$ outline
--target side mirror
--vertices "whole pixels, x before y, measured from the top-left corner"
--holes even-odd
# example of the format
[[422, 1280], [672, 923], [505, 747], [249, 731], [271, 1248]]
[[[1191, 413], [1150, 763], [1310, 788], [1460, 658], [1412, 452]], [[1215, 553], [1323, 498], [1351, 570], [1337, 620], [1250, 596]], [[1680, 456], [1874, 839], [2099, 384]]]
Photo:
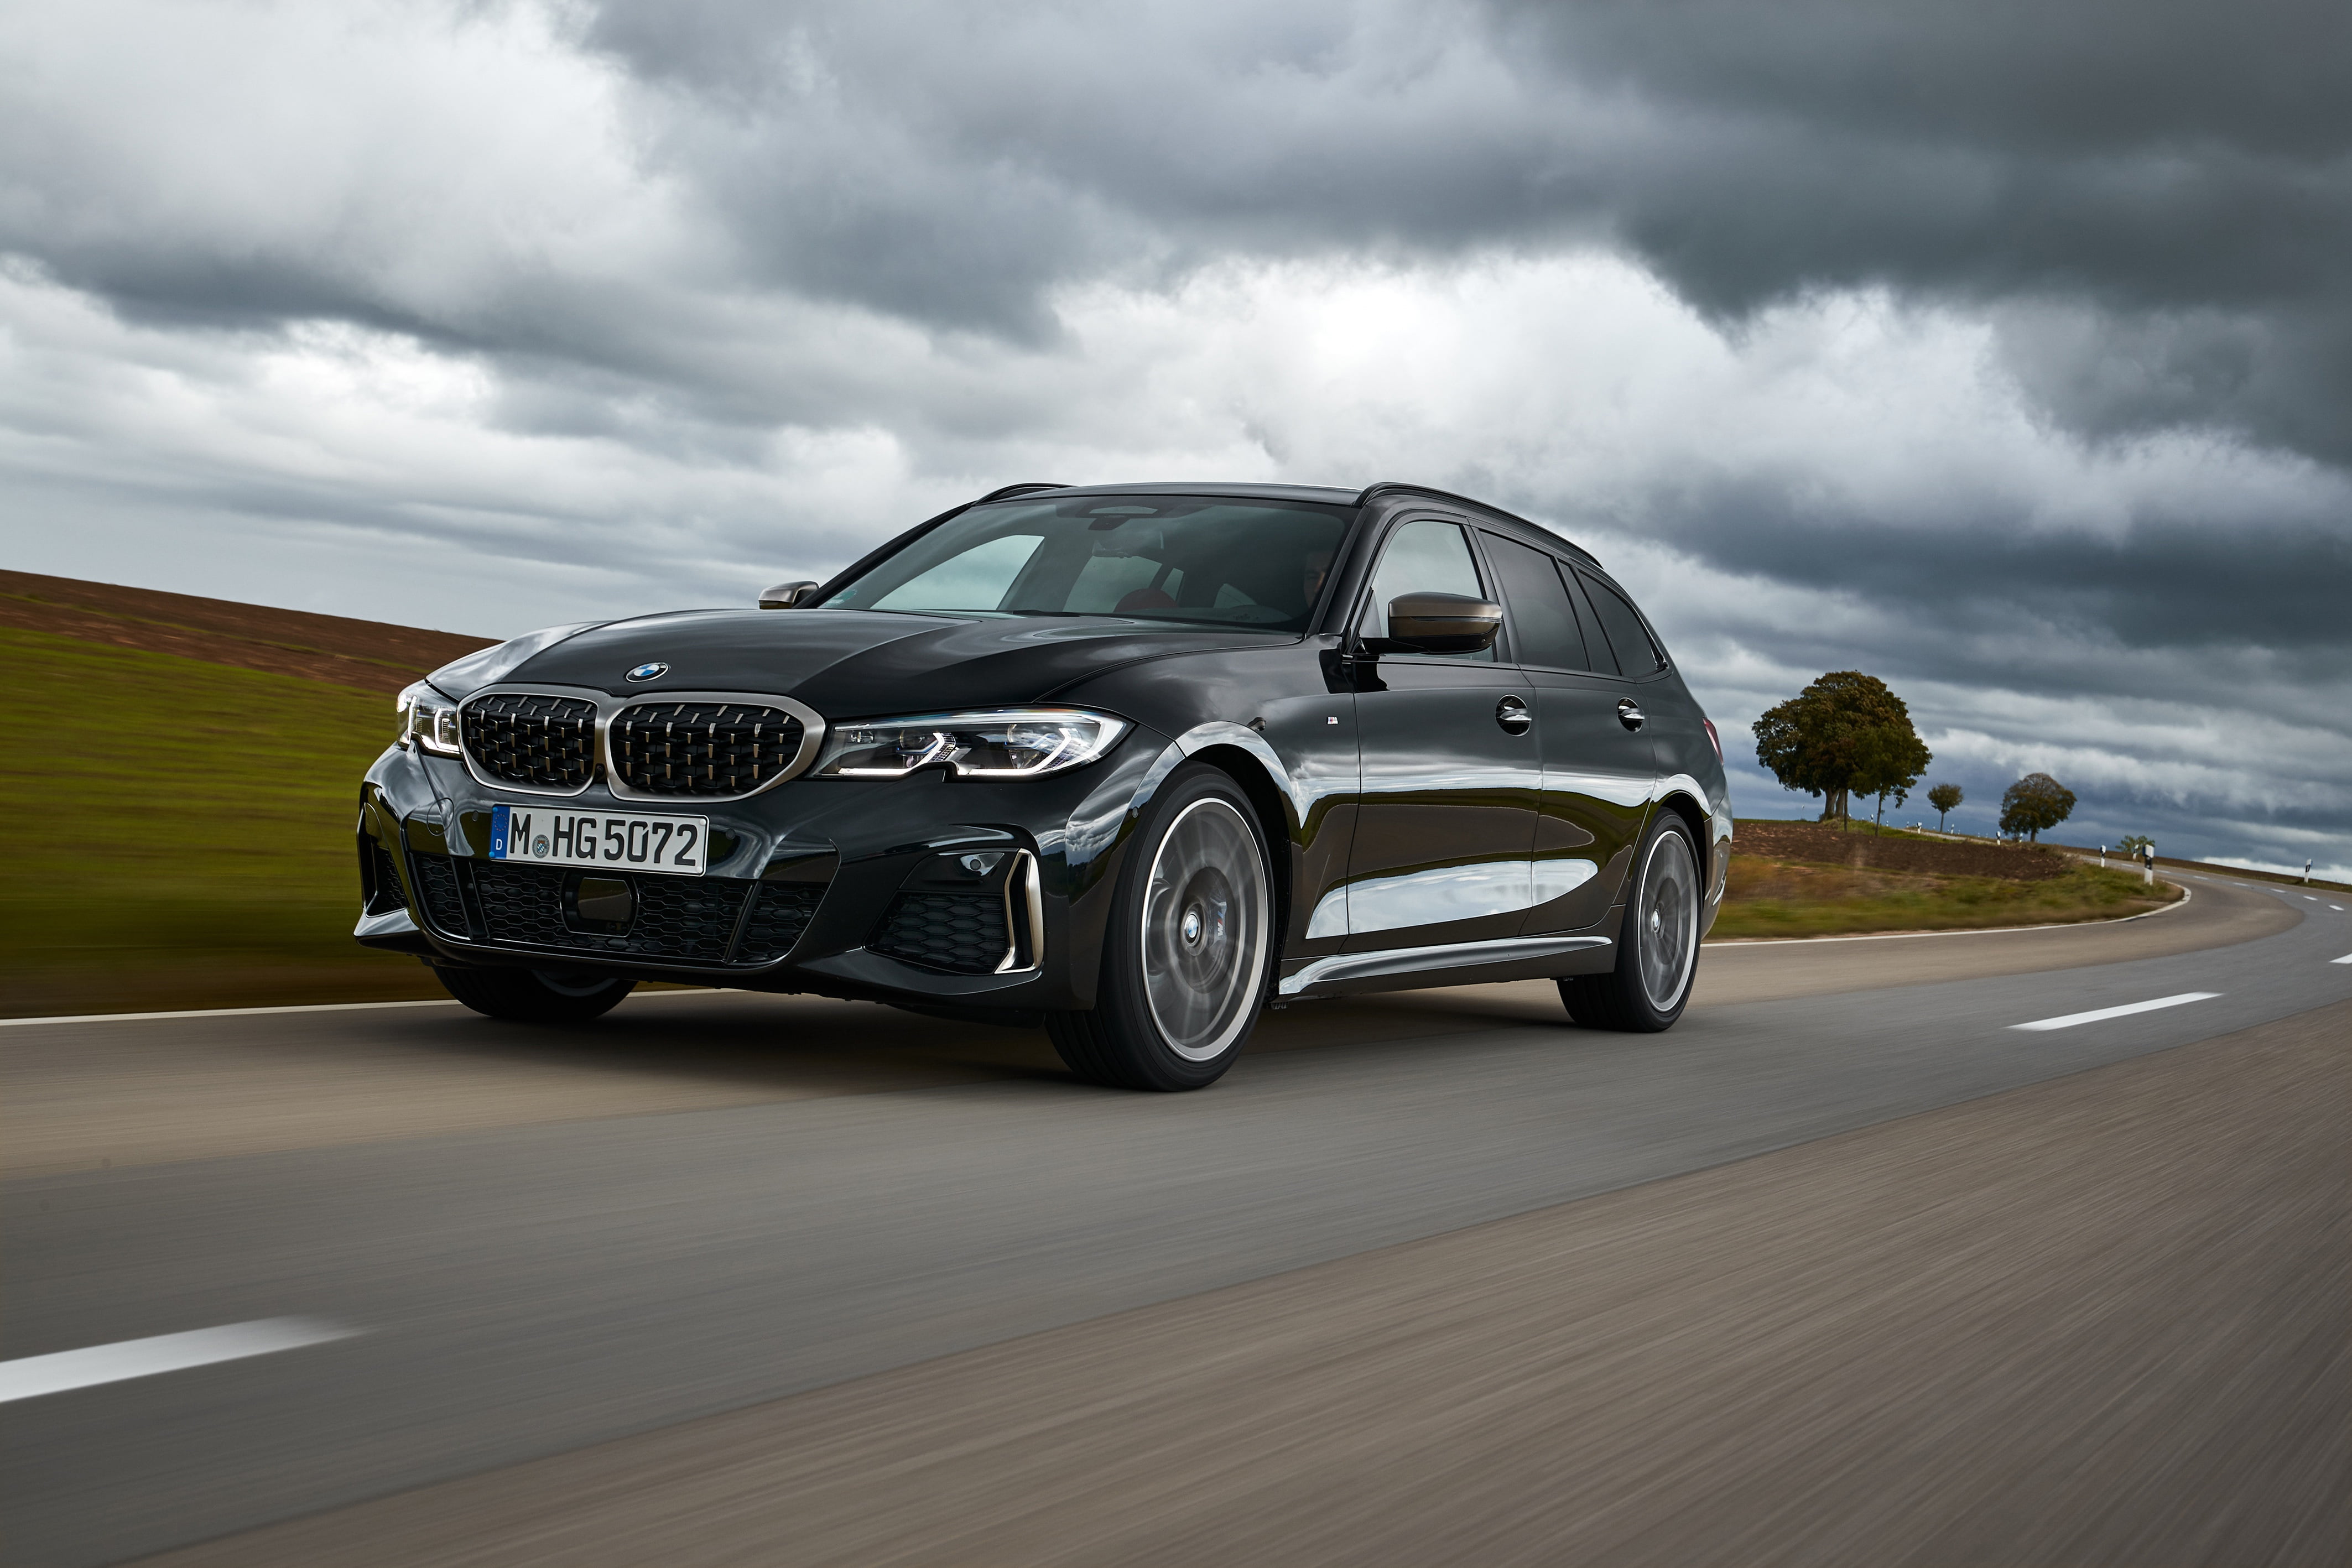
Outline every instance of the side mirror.
[[1370, 653], [1458, 653], [1480, 652], [1492, 646], [1499, 632], [1503, 612], [1499, 604], [1467, 596], [1437, 592], [1418, 592], [1402, 595], [1391, 601], [1388, 612], [1388, 637], [1366, 639], [1365, 645]]
[[815, 591], [820, 585], [814, 580], [797, 580], [777, 584], [762, 591], [757, 603], [761, 609], [786, 609], [799, 607], [803, 601], [813, 598]]

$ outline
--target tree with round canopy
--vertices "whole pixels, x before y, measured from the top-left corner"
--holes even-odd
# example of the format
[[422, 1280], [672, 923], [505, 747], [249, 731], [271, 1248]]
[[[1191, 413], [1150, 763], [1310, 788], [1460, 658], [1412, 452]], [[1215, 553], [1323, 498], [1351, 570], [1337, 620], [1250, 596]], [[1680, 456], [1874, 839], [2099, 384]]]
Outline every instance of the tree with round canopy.
[[1877, 796], [1882, 803], [1891, 794], [1899, 806], [1932, 760], [1932, 753], [1916, 733], [1906, 705], [1879, 679], [1858, 671], [1825, 673], [1797, 696], [1765, 712], [1754, 728], [1759, 760], [1787, 789], [1824, 798], [1823, 821], [1846, 821], [1853, 794]]
[[2076, 802], [2075, 795], [2045, 772], [2029, 773], [2008, 788], [2002, 799], [2000, 827], [2006, 832], [2026, 834], [2031, 841], [2038, 841], [2038, 832], [2055, 827], [2069, 816]]

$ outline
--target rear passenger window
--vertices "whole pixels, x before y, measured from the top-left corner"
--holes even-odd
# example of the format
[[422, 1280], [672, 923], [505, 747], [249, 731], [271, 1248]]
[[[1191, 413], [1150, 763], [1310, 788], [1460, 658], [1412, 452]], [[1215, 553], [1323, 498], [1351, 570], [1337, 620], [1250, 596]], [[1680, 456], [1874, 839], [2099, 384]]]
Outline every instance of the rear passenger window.
[[1587, 574], [1580, 573], [1597, 619], [1615, 654], [1621, 672], [1629, 676], [1646, 675], [1664, 667], [1665, 661], [1630, 601], [1610, 586]]
[[1514, 652], [1521, 664], [1582, 671], [1591, 668], [1576, 608], [1553, 557], [1539, 550], [1488, 532], [1484, 537], [1490, 561], [1504, 591]]

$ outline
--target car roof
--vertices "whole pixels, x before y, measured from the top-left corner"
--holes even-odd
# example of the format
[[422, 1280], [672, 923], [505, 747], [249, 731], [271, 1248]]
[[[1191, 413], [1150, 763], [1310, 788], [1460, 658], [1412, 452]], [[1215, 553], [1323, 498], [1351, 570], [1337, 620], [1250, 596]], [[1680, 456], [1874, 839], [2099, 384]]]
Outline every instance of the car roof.
[[1123, 495], [1193, 495], [1259, 499], [1311, 501], [1321, 504], [1352, 507], [1358, 503], [1359, 490], [1336, 486], [1257, 482], [1139, 482], [1070, 486], [1032, 492], [1037, 495], [1049, 493], [1062, 496]]
[[1051, 494], [1059, 497], [1181, 495], [1224, 497], [1239, 499], [1287, 500], [1354, 507], [1377, 498], [1420, 499], [1453, 505], [1477, 514], [1483, 523], [1514, 528], [1531, 542], [1564, 550], [1597, 569], [1601, 562], [1587, 549], [1546, 527], [1487, 503], [1431, 486], [1407, 483], [1385, 482], [1357, 487], [1258, 482], [1176, 482], [1172, 481], [1020, 486], [1015, 494], [993, 493], [988, 499], [1014, 500]]

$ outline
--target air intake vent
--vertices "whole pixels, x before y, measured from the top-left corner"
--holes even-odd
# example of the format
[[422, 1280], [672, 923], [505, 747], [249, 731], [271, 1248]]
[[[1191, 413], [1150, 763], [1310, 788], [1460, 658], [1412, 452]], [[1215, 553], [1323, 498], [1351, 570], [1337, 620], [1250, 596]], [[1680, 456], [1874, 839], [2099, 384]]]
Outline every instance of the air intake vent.
[[552, 790], [574, 790], [585, 786], [594, 772], [595, 704], [587, 700], [529, 694], [499, 694], [475, 698], [464, 706], [461, 716], [462, 740], [468, 756], [484, 776], [522, 788]]
[[425, 915], [432, 925], [448, 935], [462, 938], [468, 935], [464, 902], [453, 863], [447, 857], [434, 855], [415, 855], [411, 858]]
[[681, 798], [729, 798], [748, 795], [785, 775], [796, 759], [804, 736], [802, 721], [783, 710], [761, 705], [709, 702], [671, 702], [632, 705], [613, 718], [607, 738], [615, 774], [621, 784], [637, 795]]
[[363, 913], [370, 915], [381, 915], [405, 908], [405, 899], [398, 870], [392, 852], [376, 839], [363, 834], [361, 841], [365, 853], [370, 857], [370, 875]]
[[810, 921], [825, 888], [821, 884], [762, 883], [743, 927], [734, 958], [738, 963], [766, 963], [781, 957], [793, 946]]
[[1011, 947], [1003, 894], [992, 892], [971, 894], [902, 894], [892, 904], [869, 948], [874, 952], [927, 967], [964, 974], [987, 974], [996, 971], [1005, 961]]

